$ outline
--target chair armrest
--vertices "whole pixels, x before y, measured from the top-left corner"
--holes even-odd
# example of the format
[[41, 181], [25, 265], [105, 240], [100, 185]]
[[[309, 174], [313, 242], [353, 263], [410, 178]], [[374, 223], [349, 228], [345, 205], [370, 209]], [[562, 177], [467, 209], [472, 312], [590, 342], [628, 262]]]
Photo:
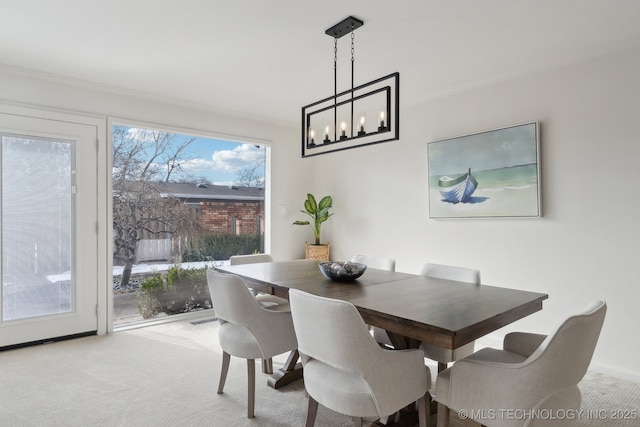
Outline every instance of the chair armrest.
[[448, 387], [440, 383], [440, 374], [436, 383], [436, 399], [453, 409], [458, 410], [462, 408], [491, 409], [501, 408], [506, 409], [533, 408], [549, 391], [549, 380], [539, 381], [540, 378], [544, 378], [544, 366], [537, 360], [518, 363], [503, 363], [490, 360], [475, 360], [471, 357], [457, 360], [449, 370]]
[[528, 357], [539, 347], [542, 342], [546, 339], [547, 335], [542, 334], [538, 334], [518, 332], [514, 332], [506, 335], [503, 342], [503, 346], [504, 350], [516, 353]]

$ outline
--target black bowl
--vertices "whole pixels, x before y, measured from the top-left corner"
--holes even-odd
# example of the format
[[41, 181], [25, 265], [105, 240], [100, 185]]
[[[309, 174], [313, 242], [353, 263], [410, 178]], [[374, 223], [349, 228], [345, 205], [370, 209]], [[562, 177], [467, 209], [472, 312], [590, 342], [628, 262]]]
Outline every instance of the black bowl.
[[367, 265], [360, 263], [356, 263], [348, 261], [344, 262], [323, 262], [319, 263], [319, 268], [323, 275], [329, 279], [336, 281], [345, 282], [354, 281], [366, 271]]

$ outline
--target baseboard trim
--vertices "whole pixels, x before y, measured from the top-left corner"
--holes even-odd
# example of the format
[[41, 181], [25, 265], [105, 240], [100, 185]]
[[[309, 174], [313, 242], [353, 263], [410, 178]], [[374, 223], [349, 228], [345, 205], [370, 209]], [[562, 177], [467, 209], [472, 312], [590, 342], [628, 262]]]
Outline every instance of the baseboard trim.
[[6, 346], [0, 347], [0, 351], [12, 350], [15, 349], [51, 343], [56, 342], [78, 338], [90, 336], [97, 334], [97, 330], [80, 333], [72, 334], [63, 336], [37, 340], [29, 342], [14, 344]]

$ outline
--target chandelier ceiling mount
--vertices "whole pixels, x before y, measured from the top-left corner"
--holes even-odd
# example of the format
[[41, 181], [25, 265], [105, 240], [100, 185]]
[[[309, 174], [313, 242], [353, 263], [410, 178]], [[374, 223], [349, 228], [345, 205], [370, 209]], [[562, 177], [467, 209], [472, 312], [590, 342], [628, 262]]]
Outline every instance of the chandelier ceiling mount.
[[[355, 60], [354, 55], [354, 31], [365, 24], [362, 20], [350, 16], [324, 32], [334, 39], [334, 95], [302, 107], [302, 157], [306, 157], [399, 139], [399, 73], [397, 72], [358, 86], [354, 85]], [[347, 34], [351, 34], [351, 89], [338, 93], [337, 86], [337, 57], [338, 39]], [[322, 138], [316, 138], [316, 131], [322, 131]], [[372, 127], [371, 122], [377, 123]]]

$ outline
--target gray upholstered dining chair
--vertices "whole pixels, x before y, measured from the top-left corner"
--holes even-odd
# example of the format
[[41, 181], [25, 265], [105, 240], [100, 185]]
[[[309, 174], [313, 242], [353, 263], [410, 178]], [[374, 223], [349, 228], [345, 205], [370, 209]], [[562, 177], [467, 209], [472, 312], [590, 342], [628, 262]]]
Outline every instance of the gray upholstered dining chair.
[[[290, 311], [288, 300], [273, 295], [258, 291], [250, 287], [249, 288], [250, 290], [262, 306], [271, 310], [284, 311]], [[236, 255], [230, 257], [230, 265], [240, 265], [267, 262], [273, 262], [273, 258], [270, 254], [260, 253], [258, 254]], [[262, 369], [264, 373], [272, 374], [273, 370], [272, 359], [270, 358], [262, 361]]]
[[247, 287], [242, 279], [238, 276], [207, 270], [208, 285], [214, 309], [220, 323], [219, 332], [219, 339], [223, 354], [222, 366], [217, 394], [222, 394], [228, 371], [231, 356], [247, 359], [248, 385], [248, 406], [247, 415], [250, 419], [254, 416], [255, 396], [255, 359], [270, 360], [275, 356], [290, 351], [296, 350], [297, 344], [290, 311], [283, 311], [271, 310], [261, 305]]
[[[288, 300], [272, 295], [259, 292], [254, 289], [250, 288], [251, 292], [255, 295], [257, 299], [263, 307], [274, 310], [289, 311], [289, 305]], [[235, 255], [230, 257], [230, 265], [240, 265], [267, 262], [273, 262], [273, 257], [269, 254], [265, 254], [261, 253], [261, 254]]]
[[480, 284], [480, 272], [479, 270], [463, 267], [430, 263], [425, 263], [421, 269], [420, 274], [424, 276], [464, 282], [476, 284]]
[[379, 417], [384, 421], [399, 410], [417, 401], [420, 427], [429, 426], [430, 372], [425, 366], [422, 352], [416, 349], [396, 351], [381, 349], [370, 334], [368, 328], [355, 307], [349, 302], [317, 296], [299, 290], [291, 289], [289, 294], [295, 331], [298, 338], [298, 348], [303, 366], [304, 382], [309, 401], [306, 427], [313, 427], [319, 404], [339, 413], [354, 417], [355, 425], [362, 426], [362, 417]]
[[351, 262], [364, 264], [371, 268], [372, 268], [390, 271], [395, 271], [395, 259], [386, 257], [373, 256], [367, 255], [356, 255], [352, 257]]
[[[463, 267], [430, 263], [425, 263], [422, 268], [420, 274], [424, 276], [443, 279], [452, 280], [480, 285], [480, 270]], [[421, 343], [420, 347], [427, 358], [438, 362], [438, 372], [446, 369], [449, 363], [472, 354], [475, 348], [475, 340], [456, 349], [451, 349], [430, 343]]]
[[[448, 427], [450, 408], [457, 411], [464, 409], [467, 415], [489, 427], [530, 427], [542, 425], [557, 426], [563, 421], [572, 421], [558, 416], [561, 410], [579, 410], [581, 402], [581, 394], [577, 385], [586, 373], [598, 340], [605, 317], [607, 307], [604, 300], [596, 300], [581, 313], [568, 317], [548, 335], [525, 333], [510, 333], [505, 336], [502, 350], [486, 348], [455, 362], [450, 368], [438, 374], [435, 399], [438, 403], [438, 427]], [[537, 417], [532, 415], [543, 411], [552, 416]], [[508, 416], [518, 410], [522, 416]]]

